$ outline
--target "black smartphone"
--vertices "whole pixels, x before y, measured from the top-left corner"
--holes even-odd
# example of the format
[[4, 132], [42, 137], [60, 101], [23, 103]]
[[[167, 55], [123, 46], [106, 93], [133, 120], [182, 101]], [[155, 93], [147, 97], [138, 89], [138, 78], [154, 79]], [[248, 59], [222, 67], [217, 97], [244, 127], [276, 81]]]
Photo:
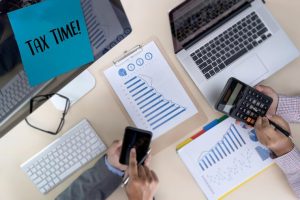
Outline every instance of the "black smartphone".
[[249, 125], [254, 126], [255, 122], [259, 115], [264, 117], [272, 103], [273, 99], [270, 97], [260, 92], [248, 85], [235, 78], [230, 78], [224, 88], [220, 96], [220, 97], [215, 106], [216, 110], [217, 110], [236, 119], [246, 123]]
[[147, 153], [149, 149], [152, 137], [152, 132], [132, 127], [126, 127], [124, 135], [123, 140], [122, 148], [119, 161], [121, 164], [128, 165], [129, 163], [130, 152], [132, 148], [136, 148], [137, 158], [137, 162], [140, 163], [147, 154]]

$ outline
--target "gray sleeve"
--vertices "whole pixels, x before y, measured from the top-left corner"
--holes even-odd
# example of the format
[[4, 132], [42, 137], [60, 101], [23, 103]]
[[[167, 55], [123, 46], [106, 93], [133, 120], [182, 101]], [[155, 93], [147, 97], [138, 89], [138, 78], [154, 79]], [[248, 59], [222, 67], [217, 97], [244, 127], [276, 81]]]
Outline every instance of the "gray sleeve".
[[107, 198], [113, 191], [117, 189], [121, 182], [123, 178], [114, 174], [108, 170], [105, 164], [105, 157], [103, 156], [94, 166], [85, 172], [79, 177], [55, 199], [58, 200], [102, 200]]

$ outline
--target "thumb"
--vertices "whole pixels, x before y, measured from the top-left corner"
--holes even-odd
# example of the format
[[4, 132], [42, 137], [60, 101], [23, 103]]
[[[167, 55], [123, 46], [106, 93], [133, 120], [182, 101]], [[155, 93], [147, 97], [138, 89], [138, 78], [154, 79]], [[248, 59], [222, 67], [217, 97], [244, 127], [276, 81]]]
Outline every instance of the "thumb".
[[259, 92], [263, 92], [264, 88], [265, 87], [261, 85], [257, 85], [256, 87], [255, 85], [255, 89], [259, 91]]

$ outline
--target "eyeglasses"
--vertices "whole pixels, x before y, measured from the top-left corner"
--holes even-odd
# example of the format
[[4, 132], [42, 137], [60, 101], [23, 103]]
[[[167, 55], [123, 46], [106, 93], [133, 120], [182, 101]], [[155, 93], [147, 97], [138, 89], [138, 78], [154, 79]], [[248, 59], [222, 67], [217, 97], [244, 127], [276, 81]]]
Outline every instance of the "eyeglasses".
[[65, 121], [65, 117], [70, 107], [70, 102], [69, 98], [57, 93], [51, 93], [53, 94], [40, 95], [33, 97], [30, 101], [30, 113], [32, 113], [34, 109], [35, 108], [36, 108], [43, 102], [44, 102], [50, 98], [54, 95], [56, 95], [64, 99], [65, 99], [65, 107], [58, 127], [55, 132], [51, 131], [45, 130], [36, 126], [29, 122], [27, 118], [25, 118], [26, 123], [31, 127], [38, 130], [54, 135], [58, 134], [61, 130], [63, 126]]

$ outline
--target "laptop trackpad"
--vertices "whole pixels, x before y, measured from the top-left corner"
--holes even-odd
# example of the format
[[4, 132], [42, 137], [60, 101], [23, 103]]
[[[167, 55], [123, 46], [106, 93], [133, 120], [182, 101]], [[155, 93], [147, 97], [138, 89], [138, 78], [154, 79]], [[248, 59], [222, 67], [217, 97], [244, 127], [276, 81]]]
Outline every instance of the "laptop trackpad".
[[232, 71], [233, 77], [234, 77], [246, 83], [246, 84], [253, 85], [254, 82], [266, 73], [268, 72], [267, 68], [264, 65], [259, 59], [256, 55], [252, 57], [251, 57], [240, 64]]

